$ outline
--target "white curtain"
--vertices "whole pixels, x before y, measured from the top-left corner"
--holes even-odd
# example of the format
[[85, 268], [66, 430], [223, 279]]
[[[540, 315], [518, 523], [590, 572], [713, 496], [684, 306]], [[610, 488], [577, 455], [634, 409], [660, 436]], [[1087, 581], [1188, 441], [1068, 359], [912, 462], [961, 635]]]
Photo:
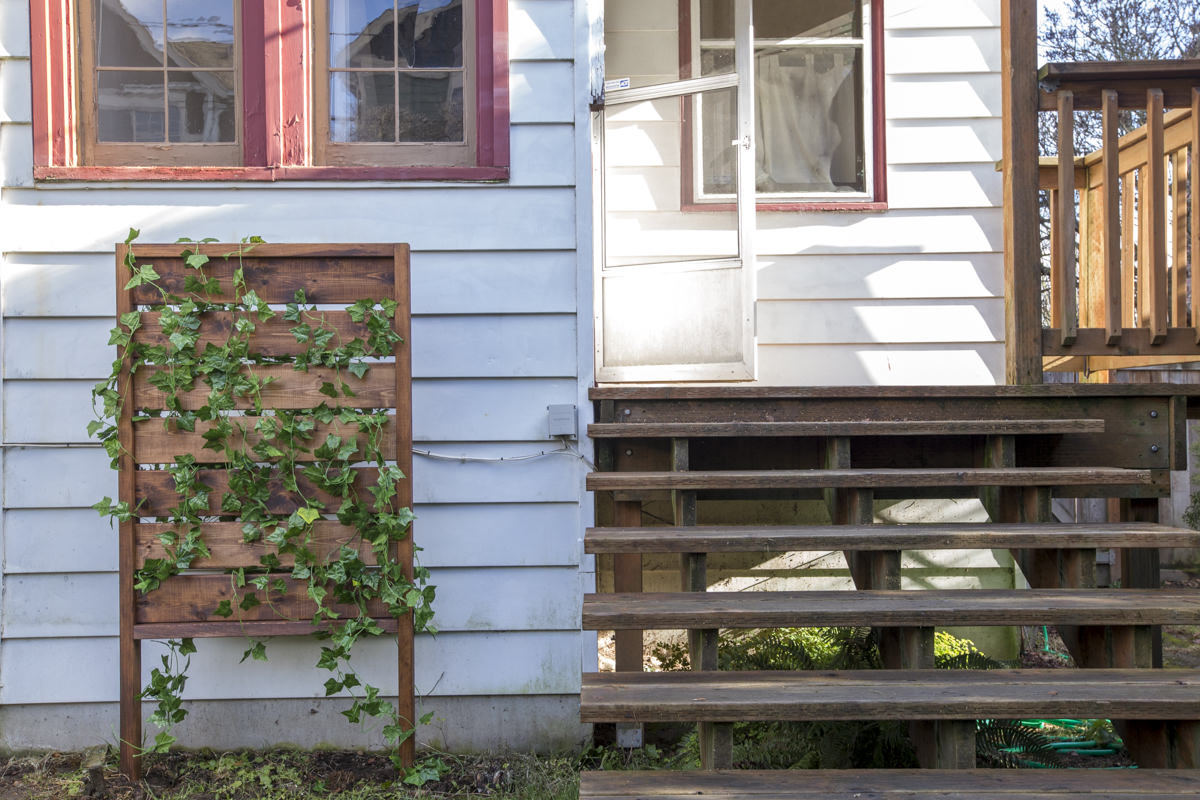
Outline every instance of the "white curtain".
[[[853, 62], [842, 53], [821, 54], [784, 52], [756, 58], [757, 121], [757, 181], [760, 191], [838, 191], [831, 176], [833, 158], [844, 137], [834, 116], [833, 101], [853, 72]], [[852, 138], [855, 132], [849, 130], [846, 135]]]

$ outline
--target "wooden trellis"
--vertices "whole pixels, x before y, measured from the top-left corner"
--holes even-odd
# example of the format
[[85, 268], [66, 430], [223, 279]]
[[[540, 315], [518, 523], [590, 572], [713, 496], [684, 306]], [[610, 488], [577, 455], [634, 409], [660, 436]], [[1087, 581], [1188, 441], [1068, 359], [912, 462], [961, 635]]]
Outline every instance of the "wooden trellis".
[[[134, 520], [121, 522], [119, 540], [120, 596], [120, 723], [122, 772], [135, 778], [141, 770], [136, 748], [142, 742], [141, 640], [189, 637], [256, 637], [311, 634], [314, 608], [302, 584], [282, 573], [289, 591], [247, 611], [233, 604], [233, 616], [225, 619], [212, 613], [233, 591], [228, 569], [261, 567], [259, 558], [267, 552], [262, 543], [244, 544], [238, 519], [222, 512], [220, 498], [230, 479], [219, 452], [205, 448], [201, 424], [194, 433], [165, 428], [161, 419], [133, 422], [139, 410], [164, 408], [164, 395], [150, 384], [145, 366], [130, 379], [130, 366], [126, 362], [119, 385], [127, 391], [117, 426], [123, 451], [119, 464], [119, 497], [136, 509]], [[264, 301], [277, 307], [293, 301], [296, 289], [303, 289], [309, 303], [339, 308], [322, 312], [326, 326], [336, 328], [346, 340], [367, 334], [342, 308], [363, 299], [397, 301], [394, 328], [403, 339], [394, 349], [394, 361], [375, 364], [361, 380], [345, 372], [335, 377], [349, 384], [357, 396], [332, 400], [319, 390], [335, 373], [315, 367], [301, 373], [288, 364], [255, 366], [255, 374], [277, 378], [262, 390], [263, 409], [309, 409], [322, 404], [389, 410], [391, 417], [379, 446], [385, 459], [395, 462], [407, 478], [397, 486], [396, 506], [412, 506], [412, 462], [409, 250], [408, 245], [256, 245], [240, 258], [223, 259], [239, 245], [211, 244], [191, 248], [212, 257], [204, 272], [220, 281], [224, 293], [207, 298], [215, 302], [232, 302], [233, 271], [241, 266], [247, 286]], [[179, 499], [170, 472], [149, 467], [168, 465], [186, 452], [200, 463], [200, 481], [210, 488], [210, 515], [218, 520], [201, 526], [212, 557], [194, 562], [194, 569], [166, 580], [160, 588], [142, 596], [134, 589], [135, 573], [146, 561], [164, 553], [157, 535], [167, 526], [150, 520], [166, 516]], [[162, 338], [156, 312], [163, 302], [158, 289], [144, 285], [127, 290], [126, 245], [117, 245], [117, 315], [141, 310], [143, 323], [134, 340], [151, 343]], [[381, 626], [398, 634], [398, 714], [407, 721], [416, 722], [413, 688], [413, 623], [411, 613], [396, 620], [380, 604], [369, 610]], [[152, 263], [167, 291], [184, 295], [185, 276], [197, 274], [183, 264], [182, 245], [135, 245], [138, 263]], [[288, 330], [294, 325], [278, 317], [258, 324], [250, 339], [250, 351], [273, 356], [298, 355], [305, 349]], [[311, 537], [314, 551], [323, 543], [334, 549], [353, 532], [332, 519], [316, 522]], [[210, 313], [201, 327], [201, 340], [224, 341], [230, 322], [229, 314]], [[297, 507], [296, 497], [279, 487], [271, 492], [270, 513], [287, 515]], [[411, 535], [395, 546], [395, 556], [412, 578], [413, 552]], [[184, 409], [202, 406], [208, 387], [198, 380], [195, 391], [182, 397]], [[315, 442], [342, 428], [337, 422], [318, 426]], [[415, 740], [409, 737], [401, 754], [411, 764]], [[370, 480], [363, 467], [358, 481]], [[244, 398], [237, 408], [252, 408]]]

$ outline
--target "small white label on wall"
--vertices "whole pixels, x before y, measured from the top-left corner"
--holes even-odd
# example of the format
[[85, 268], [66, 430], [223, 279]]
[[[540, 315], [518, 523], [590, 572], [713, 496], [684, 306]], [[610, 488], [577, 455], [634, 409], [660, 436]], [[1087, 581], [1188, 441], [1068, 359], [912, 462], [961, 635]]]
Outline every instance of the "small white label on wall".
[[627, 77], [626, 78], [622, 78], [607, 80], [604, 83], [604, 88], [605, 92], [627, 89], [631, 88], [631, 79]]

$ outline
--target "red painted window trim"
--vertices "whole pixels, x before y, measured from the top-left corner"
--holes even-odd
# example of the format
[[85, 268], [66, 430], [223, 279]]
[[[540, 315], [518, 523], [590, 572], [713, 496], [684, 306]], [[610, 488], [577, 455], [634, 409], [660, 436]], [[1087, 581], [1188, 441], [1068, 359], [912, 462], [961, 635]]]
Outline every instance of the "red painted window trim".
[[[871, 198], [860, 201], [769, 201], [756, 203], [756, 209], [761, 212], [852, 212], [880, 212], [888, 210], [884, 38], [884, 0], [871, 0], [871, 61], [872, 103], [871, 107], [873, 184]], [[691, 22], [691, 0], [679, 0], [679, 61], [681, 78], [692, 77]], [[693, 201], [694, 193], [691, 170], [685, 168], [682, 172], [682, 187], [681, 210], [685, 212], [711, 212], [736, 210], [734, 203], [697, 203]], [[683, 164], [691, 164], [691, 135], [683, 137]], [[685, 105], [685, 126], [687, 110]]]
[[243, 59], [243, 166], [187, 167], [92, 166], [78, 163], [75, 16], [76, 0], [30, 0], [33, 108], [34, 176], [36, 180], [102, 181], [111, 180], [272, 181], [290, 180], [501, 181], [509, 179], [510, 155], [509, 121], [508, 0], [477, 0], [477, 158], [475, 166], [331, 167], [311, 165], [311, 104], [311, 30], [306, 4], [301, 0], [249, 0], [241, 5], [245, 53], [263, 52], [263, 59]]

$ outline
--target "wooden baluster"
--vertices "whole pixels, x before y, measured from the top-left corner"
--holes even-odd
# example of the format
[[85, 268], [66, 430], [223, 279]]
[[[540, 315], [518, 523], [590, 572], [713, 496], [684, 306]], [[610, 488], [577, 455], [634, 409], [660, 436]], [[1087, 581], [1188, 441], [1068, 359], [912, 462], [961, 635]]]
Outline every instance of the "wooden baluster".
[[1152, 344], [1159, 344], [1166, 339], [1168, 318], [1166, 230], [1166, 184], [1164, 142], [1163, 93], [1159, 88], [1147, 91], [1147, 126], [1148, 160], [1146, 168], [1146, 195], [1144, 200], [1146, 212], [1146, 251], [1144, 262], [1147, 281], [1149, 310], [1148, 319]]
[[1172, 177], [1170, 189], [1172, 216], [1172, 235], [1171, 278], [1170, 282], [1171, 292], [1171, 327], [1187, 327], [1188, 323], [1187, 271], [1188, 233], [1187, 183], [1186, 176], [1188, 159], [1186, 150], [1177, 150], [1170, 158], [1172, 169]]
[[1051, 224], [1052, 235], [1051, 272], [1051, 324], [1060, 331], [1062, 345], [1067, 346], [1073, 343], [1077, 334], [1076, 311], [1077, 306], [1075, 256], [1076, 225], [1074, 179], [1074, 97], [1071, 91], [1059, 91], [1058, 96], [1058, 184]]
[[1135, 316], [1138, 308], [1135, 290], [1135, 245], [1138, 241], [1138, 229], [1135, 204], [1135, 197], [1138, 181], [1134, 171], [1122, 176], [1123, 189], [1121, 199], [1121, 298], [1121, 326], [1132, 328], [1136, 325]]
[[1195, 333], [1195, 341], [1200, 344], [1200, 281], [1200, 220], [1200, 155], [1200, 88], [1192, 88], [1192, 133], [1190, 167], [1191, 223], [1191, 262], [1190, 269], [1192, 284], [1192, 323]]
[[[1104, 319], [1102, 323], [1105, 328], [1107, 345], [1119, 344], [1123, 319], [1123, 305], [1127, 298], [1123, 290], [1120, 210], [1121, 194], [1120, 188], [1118, 131], [1119, 109], [1117, 91], [1105, 90], [1102, 95], [1103, 141], [1102, 158], [1103, 180], [1103, 192], [1100, 227], [1100, 249], [1103, 274]], [[1101, 320], [1093, 320], [1092, 324], [1100, 324]]]

